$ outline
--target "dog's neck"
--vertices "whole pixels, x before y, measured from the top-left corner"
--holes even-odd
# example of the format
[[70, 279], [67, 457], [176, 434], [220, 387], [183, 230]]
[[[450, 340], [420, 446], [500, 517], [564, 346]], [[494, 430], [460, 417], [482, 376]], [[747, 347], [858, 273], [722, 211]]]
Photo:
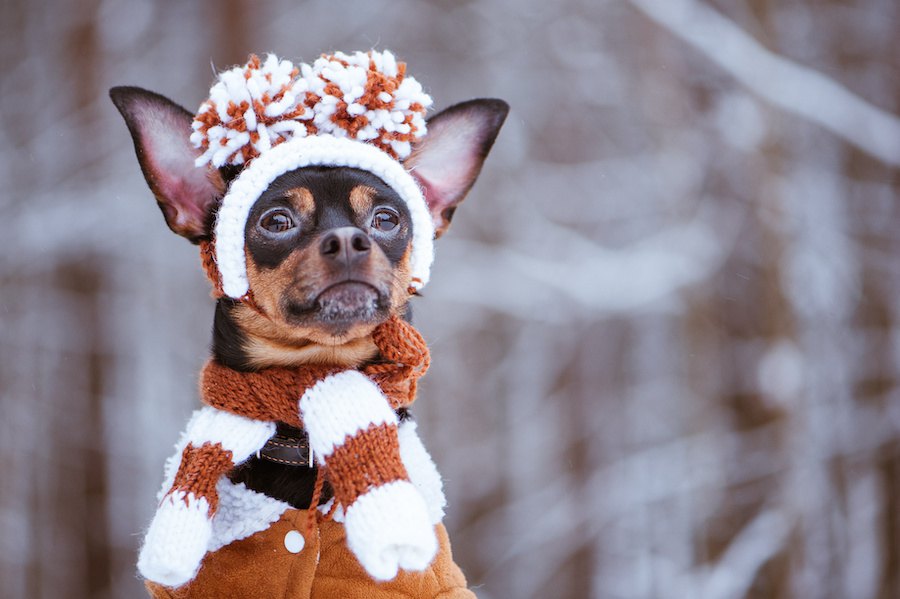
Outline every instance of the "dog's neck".
[[227, 299], [220, 299], [217, 303], [214, 320], [212, 348], [213, 356], [222, 364], [237, 371], [253, 371], [275, 366], [288, 367], [315, 364], [325, 364], [348, 368], [355, 368], [375, 358], [379, 353], [370, 333], [353, 337], [344, 342], [320, 343], [307, 339], [293, 339], [288, 336], [271, 336], [249, 332], [240, 323], [248, 317], [247, 308]]
[[258, 369], [274, 366], [298, 366], [312, 364], [324, 364], [350, 368], [355, 368], [374, 358], [379, 353], [371, 335], [351, 340], [341, 344], [329, 345], [310, 342], [303, 346], [286, 345], [264, 338], [248, 335], [245, 351], [251, 366]]

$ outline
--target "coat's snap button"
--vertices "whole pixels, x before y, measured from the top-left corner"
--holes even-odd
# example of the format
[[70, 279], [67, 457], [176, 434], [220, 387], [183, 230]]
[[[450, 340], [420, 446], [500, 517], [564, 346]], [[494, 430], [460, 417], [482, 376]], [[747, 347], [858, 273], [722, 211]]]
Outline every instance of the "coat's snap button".
[[284, 542], [285, 548], [291, 553], [295, 554], [301, 552], [305, 545], [305, 540], [302, 534], [295, 530], [291, 530], [285, 535]]

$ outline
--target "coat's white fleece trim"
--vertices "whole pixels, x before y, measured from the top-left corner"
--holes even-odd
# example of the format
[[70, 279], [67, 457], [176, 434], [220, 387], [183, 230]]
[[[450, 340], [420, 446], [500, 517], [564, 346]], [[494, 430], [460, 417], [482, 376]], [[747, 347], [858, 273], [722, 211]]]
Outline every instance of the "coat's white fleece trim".
[[[248, 489], [244, 484], [235, 484], [223, 476], [215, 486], [219, 496], [219, 506], [212, 520], [208, 551], [215, 551], [234, 541], [246, 538], [253, 534], [266, 529], [291, 507], [287, 503]], [[166, 461], [164, 472], [165, 478], [156, 499], [164, 503], [163, 499], [172, 487], [184, 449], [189, 442], [202, 444], [203, 440], [230, 445], [232, 452], [239, 447], [229, 442], [225, 444], [218, 434], [224, 431], [215, 425], [231, 420], [216, 415], [229, 413], [206, 406], [194, 411], [175, 447], [175, 452]], [[254, 440], [252, 434], [245, 437], [244, 453], [265, 435], [258, 447], [253, 448], [248, 457], [263, 445], [274, 432], [274, 424], [244, 419], [236, 420], [239, 430], [259, 432], [259, 436]], [[254, 423], [247, 428], [247, 422]]]
[[359, 497], [346, 509], [345, 527], [348, 546], [369, 574], [378, 580], [391, 580], [397, 575], [398, 569], [422, 571], [433, 561], [438, 549], [437, 539], [422, 497], [409, 481], [395, 481], [374, 488]]
[[269, 149], [251, 162], [231, 184], [221, 203], [215, 226], [216, 259], [224, 293], [230, 297], [238, 299], [246, 295], [249, 289], [244, 248], [247, 219], [254, 203], [275, 179], [291, 170], [308, 166], [352, 167], [367, 171], [379, 177], [403, 199], [411, 213], [413, 238], [410, 264], [413, 286], [419, 289], [427, 283], [433, 258], [434, 226], [421, 189], [411, 174], [397, 161], [381, 150], [364, 142], [327, 135], [298, 137]]
[[217, 484], [219, 500], [218, 508], [212, 520], [212, 534], [207, 551], [214, 551], [237, 540], [243, 539], [266, 529], [275, 522], [290, 508], [289, 504], [249, 489], [242, 483], [234, 484], [226, 477], [222, 477]]
[[163, 499], [146, 534], [138, 559], [138, 570], [147, 579], [171, 587], [181, 586], [194, 578], [207, 551], [212, 531], [211, 523], [208, 517], [209, 505], [204, 497], [197, 498], [191, 493], [185, 496], [184, 492], [177, 492]]
[[337, 446], [343, 445], [348, 436], [353, 436], [375, 424], [397, 424], [397, 418], [389, 403], [376, 384], [358, 371], [348, 370], [326, 377], [307, 390], [300, 399], [299, 404], [300, 413], [309, 438], [310, 446], [320, 463], [324, 463], [324, 458], [329, 457]]
[[[189, 442], [196, 446], [206, 442], [221, 443], [226, 449], [230, 448], [235, 460], [246, 452], [247, 448], [252, 448], [242, 461], [264, 445], [267, 440], [274, 434], [275, 427], [274, 423], [250, 420], [207, 406], [194, 411], [175, 445], [175, 451], [164, 463], [164, 481], [157, 495], [157, 501], [161, 501], [171, 488], [182, 459], [183, 452]], [[223, 439], [229, 435], [228, 427], [229, 421], [243, 440], [238, 443]], [[242, 452], [236, 452], [239, 444], [244, 446]], [[259, 446], [253, 446], [259, 441]]]
[[422, 496], [425, 502], [432, 525], [441, 522], [445, 514], [446, 500], [443, 490], [443, 486], [440, 474], [433, 460], [418, 435], [416, 421], [407, 420], [400, 423], [398, 431], [400, 454], [403, 463], [407, 470], [410, 481]]
[[207, 406], [195, 411], [186, 428], [185, 440], [197, 447], [208, 443], [219, 443], [225, 449], [232, 452], [232, 458], [235, 464], [241, 463], [263, 446], [270, 437], [274, 435], [276, 428], [275, 422], [254, 420]]

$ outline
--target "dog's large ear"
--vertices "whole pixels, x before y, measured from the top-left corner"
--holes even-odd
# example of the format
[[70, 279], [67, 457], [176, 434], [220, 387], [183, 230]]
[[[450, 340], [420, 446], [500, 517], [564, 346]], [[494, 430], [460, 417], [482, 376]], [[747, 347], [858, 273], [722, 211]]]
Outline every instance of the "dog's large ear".
[[405, 165], [422, 186], [435, 226], [435, 237], [440, 237], [449, 226], [454, 212], [474, 183], [505, 119], [509, 110], [508, 103], [497, 99], [476, 99], [454, 105], [431, 117], [427, 122], [427, 134], [415, 145], [411, 154], [405, 161]]
[[218, 170], [212, 167], [202, 168], [195, 167], [194, 160], [201, 152], [190, 143], [192, 113], [159, 94], [135, 87], [115, 87], [109, 91], [112, 100], [124, 118], [132, 136], [138, 160], [143, 173], [171, 230], [195, 243], [208, 236], [212, 210], [216, 200], [223, 195], [225, 184]]

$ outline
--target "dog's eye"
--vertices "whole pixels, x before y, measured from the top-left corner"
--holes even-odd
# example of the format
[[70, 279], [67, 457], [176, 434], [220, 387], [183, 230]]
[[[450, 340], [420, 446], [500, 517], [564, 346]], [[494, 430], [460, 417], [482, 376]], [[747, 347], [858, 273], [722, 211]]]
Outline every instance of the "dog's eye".
[[291, 230], [296, 226], [290, 214], [283, 209], [279, 209], [268, 212], [260, 219], [259, 224], [264, 230], [273, 233], [282, 233]]
[[392, 209], [384, 208], [380, 208], [374, 214], [371, 226], [375, 229], [382, 232], [389, 232], [395, 229], [399, 224], [400, 218], [398, 213]]

